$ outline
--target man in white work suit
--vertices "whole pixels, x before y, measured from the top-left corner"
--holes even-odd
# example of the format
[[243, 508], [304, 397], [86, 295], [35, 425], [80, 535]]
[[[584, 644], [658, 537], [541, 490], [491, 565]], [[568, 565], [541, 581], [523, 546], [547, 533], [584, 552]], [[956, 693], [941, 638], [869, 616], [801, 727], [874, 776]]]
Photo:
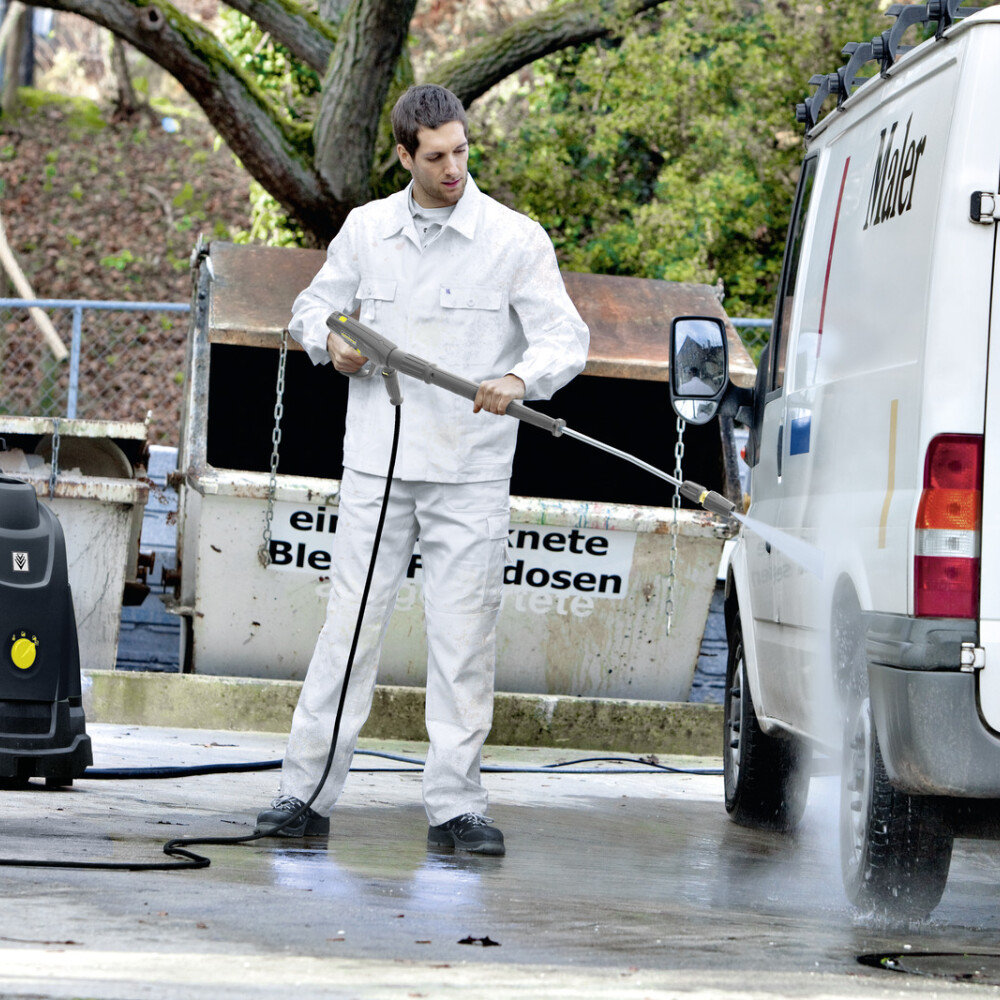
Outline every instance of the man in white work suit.
[[[480, 753], [492, 724], [496, 623], [500, 608], [509, 522], [509, 485], [518, 421], [503, 415], [511, 400], [548, 398], [584, 368], [590, 335], [565, 290], [551, 242], [538, 224], [481, 193], [468, 173], [467, 117], [457, 96], [437, 85], [421, 85], [404, 92], [391, 113], [399, 160], [413, 177], [405, 190], [354, 210], [328, 248], [325, 264], [294, 303], [289, 330], [317, 365], [329, 362], [350, 379], [339, 512], [328, 610], [295, 711], [277, 798], [257, 818], [257, 833], [291, 836], [328, 835], [330, 814], [342, 789], [360, 730], [370, 710], [381, 646], [397, 594], [419, 535], [427, 640], [426, 725], [430, 743], [422, 783], [429, 845], [498, 856], [505, 852], [503, 835], [487, 816], [487, 793], [480, 781]], [[383, 497], [395, 417], [381, 374], [326, 325], [331, 312], [351, 313], [360, 306], [360, 319], [406, 351], [480, 384], [474, 403], [404, 376], [400, 441], [384, 528], [348, 688], [332, 768], [313, 806], [287, 827], [275, 830], [309, 799], [323, 776]]]

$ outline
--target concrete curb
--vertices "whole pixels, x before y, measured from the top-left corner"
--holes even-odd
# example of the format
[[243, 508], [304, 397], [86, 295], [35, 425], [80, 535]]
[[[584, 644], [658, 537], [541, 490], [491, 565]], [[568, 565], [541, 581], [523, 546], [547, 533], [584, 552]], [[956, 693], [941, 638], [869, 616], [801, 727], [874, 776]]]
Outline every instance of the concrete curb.
[[[718, 705], [499, 693], [495, 697], [494, 724], [488, 743], [495, 745], [553, 747], [677, 755], [716, 756], [721, 752], [722, 708]], [[287, 733], [302, 682], [293, 681], [150, 672], [85, 670], [84, 675], [90, 682], [85, 701], [88, 719], [95, 722], [174, 727]], [[371, 714], [360, 735], [368, 738], [425, 741], [423, 688], [377, 685]]]

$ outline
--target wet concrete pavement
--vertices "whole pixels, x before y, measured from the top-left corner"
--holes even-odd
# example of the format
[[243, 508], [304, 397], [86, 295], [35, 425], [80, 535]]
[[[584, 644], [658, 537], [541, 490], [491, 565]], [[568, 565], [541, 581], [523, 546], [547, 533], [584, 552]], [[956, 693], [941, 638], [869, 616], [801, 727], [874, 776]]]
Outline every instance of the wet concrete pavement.
[[[508, 855], [500, 859], [428, 851], [418, 772], [360, 771], [351, 775], [328, 841], [263, 840], [254, 844], [196, 847], [213, 860], [207, 871], [110, 872], [0, 868], [0, 996], [132, 998], [385, 997], [865, 997], [967, 994], [1000, 985], [999, 916], [995, 902], [1000, 853], [996, 845], [958, 840], [946, 896], [928, 922], [887, 928], [850, 911], [841, 892], [836, 851], [835, 777], [816, 778], [803, 826], [794, 838], [739, 829], [725, 817], [720, 776], [684, 774], [490, 773], [491, 814], [506, 834]], [[251, 832], [254, 815], [276, 789], [275, 771], [163, 780], [79, 781], [71, 790], [0, 791], [0, 856], [162, 861], [161, 844], [171, 837], [240, 835]], [[274, 735], [108, 725], [90, 725], [98, 767], [215, 763], [280, 758], [284, 739]], [[486, 762], [523, 768], [593, 753], [490, 746]], [[892, 956], [915, 975], [860, 965], [864, 954]], [[366, 741], [365, 747], [422, 758], [424, 745]], [[718, 768], [719, 761], [679, 758], [660, 762], [695, 769]], [[376, 757], [355, 757], [363, 769], [408, 766]]]

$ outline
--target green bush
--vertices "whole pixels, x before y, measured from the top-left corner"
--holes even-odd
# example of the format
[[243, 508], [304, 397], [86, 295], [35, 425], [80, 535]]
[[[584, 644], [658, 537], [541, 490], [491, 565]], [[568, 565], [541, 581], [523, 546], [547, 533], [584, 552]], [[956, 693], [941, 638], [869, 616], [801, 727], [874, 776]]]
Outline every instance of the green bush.
[[795, 121], [794, 105], [812, 92], [806, 81], [816, 72], [830, 72], [844, 61], [839, 52], [846, 42], [870, 38], [888, 25], [873, 7], [842, 0], [796, 8], [777, 0], [710, 0], [694, 7], [666, 5], [623, 33], [622, 40], [559, 54], [537, 63], [532, 81], [504, 89], [473, 109], [474, 171], [480, 186], [538, 220], [550, 233], [563, 265], [572, 270], [723, 284], [730, 315], [770, 315], [790, 208], [803, 150], [802, 129]]

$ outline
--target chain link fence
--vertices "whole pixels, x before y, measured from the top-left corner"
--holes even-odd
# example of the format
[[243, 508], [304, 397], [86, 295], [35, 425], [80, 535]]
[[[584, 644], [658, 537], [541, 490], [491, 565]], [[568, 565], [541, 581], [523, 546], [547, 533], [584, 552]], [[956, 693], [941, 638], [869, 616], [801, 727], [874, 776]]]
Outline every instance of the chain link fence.
[[[0, 299], [0, 414], [143, 422], [150, 414], [149, 441], [153, 444], [176, 445], [179, 430], [189, 305], [173, 303]], [[48, 315], [67, 352], [60, 361], [31, 314], [34, 307]]]
[[769, 319], [736, 317], [738, 318], [731, 318], [731, 322], [740, 335], [742, 341], [755, 365], [759, 364], [760, 356], [770, 337], [772, 321]]

